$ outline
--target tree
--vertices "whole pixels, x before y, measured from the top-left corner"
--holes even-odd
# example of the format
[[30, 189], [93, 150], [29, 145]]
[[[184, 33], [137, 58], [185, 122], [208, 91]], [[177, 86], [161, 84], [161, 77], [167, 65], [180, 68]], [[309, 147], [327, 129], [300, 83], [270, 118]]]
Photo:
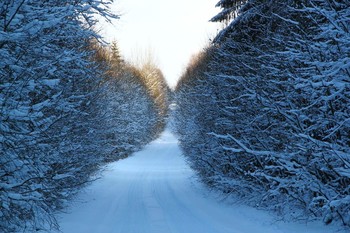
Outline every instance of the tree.
[[[246, 2], [240, 13], [218, 36], [212, 46], [211, 55], [205, 69], [198, 67], [202, 78], [192, 78], [185, 86], [181, 81], [177, 93], [178, 108], [174, 113], [181, 144], [192, 165], [198, 172], [206, 183], [226, 193], [233, 193], [243, 198], [253, 205], [267, 208], [279, 212], [282, 216], [320, 218], [326, 223], [338, 220], [349, 226], [348, 218], [349, 206], [348, 198], [349, 172], [349, 126], [348, 122], [349, 90], [348, 44], [349, 28], [349, 2], [307, 0], [303, 1], [268, 1], [252, 0]], [[190, 115], [200, 116], [209, 112], [216, 117], [211, 118], [207, 116], [196, 119]], [[192, 124], [185, 132], [181, 129], [186, 126], [186, 120]], [[191, 72], [190, 77], [196, 77], [197, 73]], [[188, 139], [194, 134], [196, 138]]]
[[[138, 68], [124, 62], [118, 63], [111, 62], [111, 56], [113, 56], [113, 50], [97, 44], [93, 46], [96, 51], [94, 59], [98, 64], [99, 68], [104, 70], [103, 78], [100, 84], [101, 92], [98, 96], [97, 101], [93, 102], [96, 114], [100, 116], [98, 119], [100, 123], [94, 129], [98, 136], [93, 138], [101, 140], [97, 143], [99, 146], [99, 150], [103, 151], [105, 162], [114, 161], [123, 158], [127, 156], [155, 138], [163, 129], [164, 125], [159, 127], [160, 122], [164, 122], [165, 115], [161, 115], [158, 104], [159, 98], [152, 92], [154, 88], [166, 96], [166, 87], [158, 86], [159, 83], [158, 78], [163, 78], [163, 76], [156, 76], [152, 73], [149, 77], [152, 82], [146, 82], [144, 73]], [[159, 70], [155, 65], [152, 69]]]
[[115, 40], [113, 41], [112, 41], [110, 49], [111, 49], [111, 53], [110, 62], [113, 64], [117, 64], [117, 65], [123, 62], [120, 52], [118, 44], [116, 40]]
[[116, 42], [112, 43], [111, 51], [102, 47], [99, 42], [100, 36], [93, 30], [97, 15], [107, 18], [117, 17], [110, 12], [109, 5], [112, 1], [81, 0], [77, 1], [57, 0], [40, 1], [6, 0], [0, 3], [0, 152], [0, 232], [7, 232], [48, 230], [59, 227], [54, 216], [57, 211], [62, 209], [78, 190], [93, 179], [103, 164], [123, 158], [155, 138], [161, 129], [157, 123], [164, 120], [160, 118], [158, 108], [147, 88], [139, 71], [122, 62]]
[[223, 10], [210, 20], [213, 22], [223, 22], [227, 24], [233, 19], [237, 17], [239, 11], [246, 2], [249, 2], [246, 0], [220, 0], [216, 5], [216, 7], [219, 7]]
[[94, 162], [87, 159], [92, 152], [87, 145], [89, 135], [85, 134], [86, 130], [85, 126], [92, 123], [89, 113], [89, 103], [93, 97], [97, 74], [91, 66], [90, 53], [87, 49], [90, 40], [99, 36], [91, 29], [95, 23], [93, 16], [98, 14], [107, 17], [112, 16], [108, 8], [109, 1], [58, 1], [52, 0], [43, 2], [16, 0], [8, 0], [0, 2], [0, 68], [0, 89], [1, 121], [0, 136], [1, 140], [0, 173], [0, 228], [2, 232], [11, 232], [19, 230], [31, 231], [57, 226], [53, 213], [75, 192], [77, 187], [85, 183], [91, 174]]

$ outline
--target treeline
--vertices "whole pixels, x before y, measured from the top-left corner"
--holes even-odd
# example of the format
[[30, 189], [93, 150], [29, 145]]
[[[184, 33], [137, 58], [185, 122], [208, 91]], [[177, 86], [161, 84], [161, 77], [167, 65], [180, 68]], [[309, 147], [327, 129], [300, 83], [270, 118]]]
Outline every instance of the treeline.
[[95, 108], [100, 112], [98, 116], [99, 121], [105, 120], [104, 124], [98, 124], [95, 133], [102, 132], [101, 137], [102, 141], [98, 143], [101, 149], [107, 152], [105, 159], [112, 161], [128, 155], [132, 152], [139, 150], [142, 146], [155, 139], [163, 130], [165, 126], [168, 112], [169, 98], [169, 88], [162, 73], [159, 69], [151, 60], [146, 60], [139, 68], [124, 61], [118, 47], [117, 42], [112, 42], [111, 46], [107, 47], [94, 42], [92, 49], [95, 53], [93, 59], [98, 66], [98, 70], [103, 70], [102, 78], [99, 84], [100, 89]]
[[293, 0], [279, 1], [249, 0], [243, 1], [221, 0], [218, 4], [223, 10], [212, 20], [223, 22], [227, 25], [217, 36], [211, 45], [194, 58], [179, 82], [175, 91], [176, 107], [174, 111], [175, 129], [184, 152], [193, 167], [207, 185], [225, 193], [239, 196], [243, 202], [259, 207], [272, 210], [285, 218], [300, 219], [321, 219], [327, 224], [337, 221], [350, 226], [350, 10], [350, 0]]
[[111, 48], [105, 48], [98, 44], [99, 36], [93, 29], [98, 15], [106, 18], [117, 17], [110, 12], [109, 5], [112, 1], [83, 0], [79, 1], [53, 0], [43, 1], [4, 0], [0, 2], [0, 232], [32, 232], [54, 228], [59, 228], [53, 214], [64, 207], [68, 200], [97, 173], [101, 165], [125, 157], [156, 137], [163, 128], [167, 105], [167, 95], [162, 88], [165, 84], [161, 71], [152, 77], [153, 86], [143, 72], [130, 66], [123, 62], [117, 46], [112, 44]]

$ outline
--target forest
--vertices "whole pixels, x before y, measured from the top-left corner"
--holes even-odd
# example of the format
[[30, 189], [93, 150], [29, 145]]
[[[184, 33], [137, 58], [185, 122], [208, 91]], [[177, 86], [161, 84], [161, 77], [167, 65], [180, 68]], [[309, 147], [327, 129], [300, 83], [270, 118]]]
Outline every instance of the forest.
[[168, 123], [177, 136], [183, 154], [192, 168], [208, 188], [256, 208], [271, 211], [284, 220], [319, 220], [327, 224], [339, 223], [350, 227], [350, 0], [220, 0], [216, 6], [222, 10], [210, 21], [222, 24], [223, 28], [209, 45], [192, 58], [174, 90], [170, 89], [160, 68], [149, 59], [139, 66], [124, 60], [116, 40], [108, 45], [95, 29], [100, 17], [108, 21], [121, 17], [110, 9], [113, 0], [49, 0], [45, 1], [25, 0], [1, 0], [0, 5], [0, 232], [33, 232], [59, 228], [55, 214], [63, 210], [82, 188], [98, 178], [104, 165], [127, 157], [158, 137]]
[[124, 62], [116, 41], [107, 47], [94, 29], [97, 15], [106, 19], [119, 18], [109, 10], [110, 1], [82, 0], [78, 1], [58, 0], [41, 1], [13, 0], [5, 0], [0, 3], [0, 170], [0, 232], [32, 232], [58, 227], [54, 214], [62, 209], [73, 196], [84, 186], [97, 177], [101, 167], [108, 162], [124, 158], [154, 139], [163, 131], [168, 103], [167, 85], [161, 71], [149, 60], [140, 68]]
[[175, 92], [176, 108], [173, 114], [174, 126], [183, 151], [192, 167], [209, 187], [227, 194], [239, 197], [242, 202], [259, 208], [271, 210], [286, 220], [319, 219], [325, 223], [340, 222], [344, 225], [350, 226], [350, 47], [350, 0], [288, 0], [284, 1], [270, 0], [220, 0], [217, 5], [223, 10], [211, 20], [223, 22], [226, 26], [208, 47], [194, 57], [177, 85]]

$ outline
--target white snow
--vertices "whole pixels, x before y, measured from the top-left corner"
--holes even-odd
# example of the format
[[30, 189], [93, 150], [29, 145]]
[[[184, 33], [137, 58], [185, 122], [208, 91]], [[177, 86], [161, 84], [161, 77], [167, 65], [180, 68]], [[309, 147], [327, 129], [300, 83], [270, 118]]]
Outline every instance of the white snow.
[[54, 180], [58, 180], [63, 179], [68, 177], [72, 177], [72, 175], [70, 174], [57, 174], [53, 177], [51, 178]]
[[[58, 79], [45, 79], [40, 81], [42, 82], [42, 83], [48, 86], [53, 88], [55, 86], [59, 84], [60, 80]], [[52, 69], [48, 72], [54, 72], [54, 69]]]
[[102, 178], [96, 181], [83, 192], [79, 196], [74, 204], [66, 213], [59, 216], [62, 233], [294, 233], [298, 232], [309, 233], [324, 233], [339, 232], [336, 227], [326, 226], [319, 222], [299, 223], [276, 221], [276, 217], [262, 211], [249, 207], [236, 204], [232, 205], [219, 200], [196, 180], [194, 172], [190, 169], [180, 151], [176, 139], [169, 131], [165, 131], [160, 138], [149, 145], [143, 150], [126, 159], [110, 164], [104, 172]]

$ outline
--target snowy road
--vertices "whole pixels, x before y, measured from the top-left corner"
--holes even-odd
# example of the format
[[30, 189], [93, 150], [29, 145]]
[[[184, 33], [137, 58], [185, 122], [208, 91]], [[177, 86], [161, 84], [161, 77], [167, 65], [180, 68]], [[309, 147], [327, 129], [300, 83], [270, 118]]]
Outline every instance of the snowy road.
[[126, 159], [109, 165], [102, 178], [84, 190], [66, 214], [59, 215], [61, 230], [65, 233], [283, 233], [307, 232], [312, 233], [325, 233], [333, 232], [333, 230], [318, 223], [307, 225], [303, 224], [276, 222], [267, 213], [243, 206], [234, 206], [218, 201], [209, 194], [205, 190], [194, 178], [194, 174], [185, 162], [177, 145], [177, 141], [169, 131], [165, 131], [160, 138], [149, 145], [143, 150]]

